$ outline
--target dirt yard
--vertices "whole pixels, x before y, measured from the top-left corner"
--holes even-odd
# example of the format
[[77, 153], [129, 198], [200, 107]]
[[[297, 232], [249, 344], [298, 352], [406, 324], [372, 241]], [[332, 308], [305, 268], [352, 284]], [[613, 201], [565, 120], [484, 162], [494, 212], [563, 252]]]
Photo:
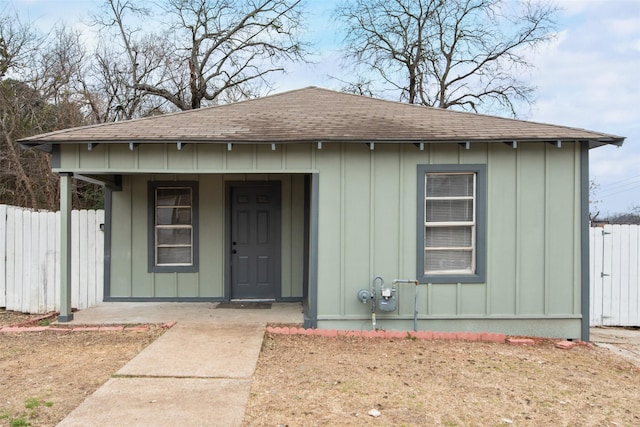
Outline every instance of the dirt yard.
[[580, 346], [567, 351], [554, 348], [555, 341], [541, 339], [535, 346], [515, 346], [500, 344], [347, 337], [330, 338], [311, 336], [266, 335], [244, 422], [246, 426], [482, 426], [514, 425], [519, 426], [640, 426], [640, 369], [603, 349]]
[[[0, 333], [0, 426], [54, 426], [117, 371], [121, 367], [165, 331], [159, 326], [151, 326], [147, 331], [137, 332], [46, 332]], [[0, 327], [21, 323], [34, 317], [0, 310]]]
[[[640, 369], [604, 349], [580, 346], [568, 351], [554, 348], [554, 340], [541, 340], [534, 346], [397, 339], [274, 335], [266, 334], [244, 422], [245, 426], [436, 426], [533, 426], [548, 425], [571, 426], [640, 426]], [[146, 332], [0, 333], [0, 426], [53, 426], [134, 356], [164, 331], [159, 326]], [[0, 311], [0, 326], [23, 322], [26, 316]]]

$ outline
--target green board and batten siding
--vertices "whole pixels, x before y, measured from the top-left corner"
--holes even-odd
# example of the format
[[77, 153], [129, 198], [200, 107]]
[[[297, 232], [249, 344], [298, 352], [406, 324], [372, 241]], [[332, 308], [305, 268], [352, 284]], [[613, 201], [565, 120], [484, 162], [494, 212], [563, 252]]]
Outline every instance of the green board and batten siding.
[[[142, 144], [132, 151], [126, 144], [102, 144], [89, 151], [83, 146], [61, 146], [61, 171], [125, 174], [122, 192], [113, 192], [113, 222], [118, 225], [112, 239], [111, 296], [181, 296], [224, 297], [224, 180], [282, 179], [282, 296], [302, 297], [304, 174], [319, 173], [318, 256], [318, 290], [317, 313], [319, 327], [370, 328], [369, 307], [358, 302], [356, 295], [360, 288], [369, 288], [374, 276], [382, 276], [388, 284], [394, 279], [414, 279], [416, 272], [416, 176], [418, 164], [487, 164], [487, 281], [480, 284], [421, 284], [418, 308], [423, 330], [493, 330], [525, 332], [529, 327], [534, 335], [580, 337], [580, 145], [565, 142], [560, 149], [548, 143], [518, 143], [517, 150], [503, 143], [473, 143], [468, 150], [457, 144], [426, 144], [423, 152], [412, 144], [376, 144], [373, 151], [367, 144], [325, 143], [320, 150], [316, 144], [261, 145], [234, 145], [229, 152], [225, 144], [191, 144], [178, 151], [175, 144]], [[200, 184], [200, 273], [147, 273], [147, 180], [197, 180]], [[382, 328], [410, 329], [413, 323], [413, 285], [400, 285], [398, 313], [377, 316]], [[402, 319], [391, 324], [385, 318]]]

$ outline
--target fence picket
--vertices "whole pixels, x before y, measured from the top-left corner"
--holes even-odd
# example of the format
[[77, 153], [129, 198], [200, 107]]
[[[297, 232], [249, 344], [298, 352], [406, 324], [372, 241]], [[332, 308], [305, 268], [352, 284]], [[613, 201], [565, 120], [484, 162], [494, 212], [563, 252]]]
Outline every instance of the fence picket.
[[95, 295], [96, 301], [102, 301], [104, 296], [104, 260], [103, 256], [104, 250], [104, 232], [101, 226], [105, 221], [105, 215], [104, 210], [96, 210], [96, 225], [95, 229], [96, 237], [96, 290]]
[[56, 213], [52, 212], [48, 212], [47, 214], [42, 216], [45, 221], [46, 236], [45, 259], [46, 266], [45, 281], [45, 286], [47, 290], [45, 311], [48, 312], [55, 311], [59, 298], [56, 292], [56, 254], [57, 250], [56, 229]]
[[602, 228], [591, 228], [590, 233], [590, 291], [591, 309], [590, 326], [640, 326], [640, 225], [606, 225]]
[[0, 307], [6, 307], [6, 291], [7, 287], [6, 274], [6, 262], [2, 262], [1, 260], [6, 260], [6, 244], [1, 244], [1, 242], [7, 242], [7, 205], [0, 205], [0, 303]]
[[84, 305], [77, 308], [87, 308], [91, 301], [96, 301], [96, 261], [95, 257], [96, 253], [95, 249], [96, 243], [95, 239], [96, 239], [95, 229], [96, 225], [96, 216], [95, 211], [87, 211], [87, 221], [86, 240], [87, 244], [86, 251], [87, 255], [86, 260], [86, 269], [87, 285], [86, 283], [87, 293], [82, 305]]
[[[5, 244], [0, 244], [0, 307], [4, 307], [8, 310], [35, 313], [43, 313], [59, 310], [60, 282], [60, 216], [59, 212], [39, 212], [0, 204], [0, 240]], [[103, 261], [104, 241], [98, 225], [104, 221], [104, 211], [72, 211], [72, 308], [87, 308], [101, 301], [103, 294]]]
[[15, 310], [15, 300], [16, 296], [15, 287], [15, 265], [14, 261], [15, 257], [15, 216], [13, 207], [8, 207], [7, 210], [6, 246], [6, 256], [5, 261], [6, 267], [5, 276], [6, 274], [5, 299], [7, 310]]
[[80, 247], [79, 243], [80, 239], [79, 211], [72, 211], [71, 220], [71, 306], [77, 308], [80, 297], [79, 291], [80, 289], [80, 266], [81, 262], [80, 255]]

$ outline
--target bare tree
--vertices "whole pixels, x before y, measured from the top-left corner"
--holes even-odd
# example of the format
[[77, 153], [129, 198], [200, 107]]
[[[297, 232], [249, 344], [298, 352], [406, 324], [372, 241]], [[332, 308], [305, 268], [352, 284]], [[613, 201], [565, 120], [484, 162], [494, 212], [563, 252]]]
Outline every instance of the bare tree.
[[117, 105], [126, 110], [126, 118], [142, 114], [142, 100], [154, 98], [150, 109], [148, 104], [146, 111], [169, 109], [187, 110], [201, 107], [205, 103], [213, 103], [255, 96], [269, 85], [269, 75], [284, 71], [285, 62], [304, 60], [305, 47], [298, 37], [298, 29], [301, 24], [301, 0], [164, 0], [160, 4], [166, 24], [164, 32], [145, 32], [139, 22], [151, 18], [152, 9], [128, 0], [106, 0], [106, 12], [94, 18], [95, 23], [105, 30], [113, 31], [120, 41], [119, 52], [110, 51], [105, 55], [100, 55], [102, 75], [112, 88], [110, 98], [119, 98]]
[[[534, 89], [518, 78], [531, 64], [526, 56], [531, 50], [553, 38], [553, 17], [556, 9], [550, 5], [528, 2], [504, 2], [500, 0], [349, 0], [335, 9], [335, 18], [346, 25], [345, 48], [346, 61], [360, 72], [359, 81], [375, 80], [380, 81], [383, 89], [399, 93], [399, 98], [404, 101], [442, 108], [457, 108], [473, 111], [486, 110], [496, 107], [507, 110], [515, 116], [517, 102], [532, 103]], [[520, 10], [510, 10], [517, 5], [521, 6]]]
[[[78, 35], [63, 28], [57, 28], [47, 35], [40, 34], [28, 24], [22, 23], [17, 15], [2, 10], [0, 17], [0, 61], [1, 65], [0, 84], [0, 203], [5, 203], [35, 208], [58, 209], [58, 177], [51, 170], [50, 156], [38, 150], [23, 150], [14, 142], [19, 138], [35, 134], [84, 124], [83, 99], [76, 89], [81, 73], [84, 56]], [[92, 194], [100, 191], [95, 188], [87, 188], [81, 185], [74, 195], [79, 203], [86, 199], [82, 193], [86, 190]], [[76, 207], [86, 207], [86, 205], [76, 203]]]

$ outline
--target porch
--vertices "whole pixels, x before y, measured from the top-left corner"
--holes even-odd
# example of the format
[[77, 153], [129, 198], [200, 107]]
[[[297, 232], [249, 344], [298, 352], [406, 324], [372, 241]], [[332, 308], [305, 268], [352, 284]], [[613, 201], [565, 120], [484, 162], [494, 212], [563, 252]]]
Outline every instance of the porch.
[[235, 325], [277, 323], [300, 324], [304, 322], [302, 303], [298, 302], [280, 302], [268, 303], [271, 308], [241, 308], [241, 302], [232, 303], [238, 308], [220, 308], [220, 302], [207, 303], [203, 302], [192, 303], [188, 302], [106, 302], [99, 305], [75, 312], [71, 324], [125, 324], [148, 323], [167, 323], [172, 322], [206, 324], [212, 324], [224, 326]]

